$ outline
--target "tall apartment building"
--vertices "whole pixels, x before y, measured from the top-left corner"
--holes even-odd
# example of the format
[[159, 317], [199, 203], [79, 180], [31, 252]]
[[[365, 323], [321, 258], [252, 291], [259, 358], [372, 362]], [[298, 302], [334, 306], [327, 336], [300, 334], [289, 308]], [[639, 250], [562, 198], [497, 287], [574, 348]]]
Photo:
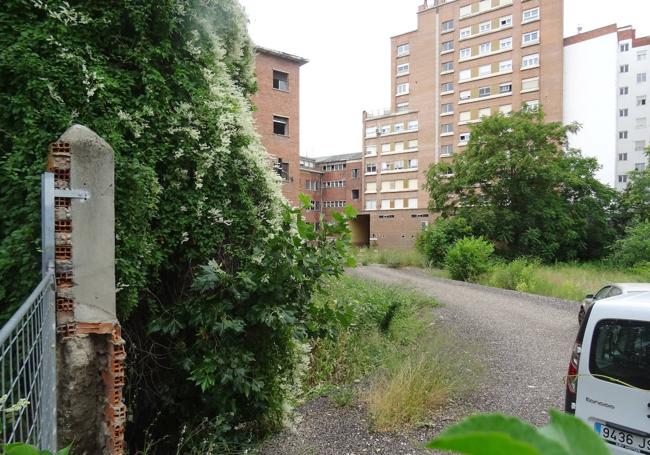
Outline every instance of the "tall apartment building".
[[379, 246], [410, 247], [417, 234], [429, 221], [427, 192], [422, 189], [429, 166], [462, 152], [468, 142], [470, 126], [490, 114], [542, 104], [549, 121], [562, 121], [563, 47], [563, 0], [440, 0], [433, 2], [425, 0], [418, 10], [418, 29], [391, 38], [391, 107], [378, 112], [364, 112], [364, 211], [370, 215], [370, 239]]
[[[311, 209], [306, 212], [305, 217], [308, 222], [318, 224], [321, 215], [327, 220], [331, 220], [332, 212], [342, 210], [346, 205], [350, 205], [360, 212], [362, 208], [361, 202], [362, 180], [362, 158], [361, 153], [350, 153], [317, 158], [300, 157], [300, 181], [299, 192], [310, 196], [312, 202]], [[369, 221], [367, 215], [361, 215], [349, 225], [352, 231], [352, 243], [359, 245], [364, 245], [368, 243], [368, 236]]]
[[571, 146], [581, 149], [586, 156], [596, 157], [602, 166], [598, 174], [598, 179], [621, 191], [626, 187], [629, 173], [635, 169], [644, 169], [648, 164], [644, 150], [650, 143], [650, 108], [648, 104], [650, 85], [648, 78], [650, 74], [650, 37], [637, 38], [633, 27], [619, 27], [613, 24], [608, 26], [569, 37], [564, 40], [564, 119], [566, 123], [577, 121], [584, 126], [577, 135], [571, 137]]
[[256, 108], [254, 115], [257, 130], [261, 137], [262, 142], [271, 158], [275, 171], [283, 178], [283, 194], [294, 205], [298, 203], [300, 162], [299, 121], [299, 73], [300, 67], [309, 61], [304, 58], [282, 52], [257, 46], [256, 51], [256, 59], [255, 63], [258, 88], [258, 92], [251, 98]]

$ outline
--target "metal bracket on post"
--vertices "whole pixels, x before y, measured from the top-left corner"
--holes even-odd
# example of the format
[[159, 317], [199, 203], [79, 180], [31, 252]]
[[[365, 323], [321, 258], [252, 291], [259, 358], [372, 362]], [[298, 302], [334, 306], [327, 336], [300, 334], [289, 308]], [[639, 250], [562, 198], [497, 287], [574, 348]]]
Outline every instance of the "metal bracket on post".
[[41, 236], [42, 244], [42, 274], [44, 278], [50, 270], [54, 270], [55, 250], [55, 210], [54, 205], [55, 201], [54, 174], [51, 172], [44, 172], [41, 176]]
[[54, 189], [54, 197], [68, 198], [73, 199], [80, 199], [84, 201], [90, 199], [90, 194], [87, 190], [63, 189]]

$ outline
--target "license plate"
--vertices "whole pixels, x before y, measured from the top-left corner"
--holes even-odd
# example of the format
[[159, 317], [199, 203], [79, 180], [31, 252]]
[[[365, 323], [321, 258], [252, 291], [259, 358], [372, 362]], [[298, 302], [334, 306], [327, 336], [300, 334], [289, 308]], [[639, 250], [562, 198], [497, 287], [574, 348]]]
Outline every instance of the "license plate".
[[596, 422], [594, 427], [596, 432], [609, 444], [628, 449], [635, 452], [650, 455], [650, 438], [634, 433], [610, 427], [605, 424], [600, 422]]

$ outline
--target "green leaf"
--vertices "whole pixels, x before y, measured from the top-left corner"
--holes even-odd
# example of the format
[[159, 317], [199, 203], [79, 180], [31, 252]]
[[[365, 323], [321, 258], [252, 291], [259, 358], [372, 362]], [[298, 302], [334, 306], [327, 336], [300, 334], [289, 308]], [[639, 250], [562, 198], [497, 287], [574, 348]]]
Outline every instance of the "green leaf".
[[430, 443], [428, 447], [458, 451], [465, 454], [490, 455], [510, 454], [571, 455], [560, 444], [540, 434], [535, 427], [519, 419], [498, 414], [487, 414], [470, 417], [444, 431], [440, 436]]
[[606, 445], [600, 437], [587, 424], [573, 416], [552, 410], [550, 414], [551, 418], [550, 423], [546, 426], [540, 429], [539, 433], [550, 439], [554, 440], [561, 445], [572, 455], [607, 455], [610, 453]]
[[343, 210], [343, 212], [345, 215], [347, 217], [351, 219], [355, 218], [358, 214], [358, 212], [355, 208], [350, 205], [346, 205]]
[[31, 445], [23, 443], [13, 443], [5, 446], [5, 451], [6, 455], [41, 455], [41, 451], [35, 447]]

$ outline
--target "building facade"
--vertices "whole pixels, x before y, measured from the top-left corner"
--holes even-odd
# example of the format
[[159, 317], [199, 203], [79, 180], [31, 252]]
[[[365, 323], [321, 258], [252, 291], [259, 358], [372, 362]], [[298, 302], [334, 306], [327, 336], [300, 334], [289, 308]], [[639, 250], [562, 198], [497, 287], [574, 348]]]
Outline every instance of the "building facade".
[[428, 197], [423, 188], [429, 167], [441, 160], [449, 160], [457, 153], [462, 153], [469, 139], [470, 127], [484, 117], [498, 112], [507, 113], [525, 106], [543, 106], [548, 121], [562, 121], [563, 51], [563, 0], [440, 0], [433, 2], [425, 0], [418, 10], [418, 29], [391, 38], [391, 105], [388, 109], [363, 113], [364, 133], [363, 167], [364, 171], [363, 211], [369, 215], [371, 240], [379, 246], [410, 247], [419, 231], [429, 223]]
[[300, 166], [299, 115], [299, 71], [301, 66], [308, 62], [306, 59], [282, 52], [261, 47], [257, 47], [255, 64], [258, 87], [258, 92], [251, 98], [256, 108], [254, 115], [257, 130], [273, 164], [275, 171], [283, 178], [283, 195], [294, 205], [298, 204]]
[[[629, 173], [636, 169], [643, 169], [649, 164], [644, 151], [650, 142], [650, 110], [648, 106], [650, 63], [650, 37], [637, 38], [633, 27], [620, 27], [613, 24], [608, 26], [575, 35], [565, 39], [564, 66], [564, 122], [579, 122], [583, 127], [578, 134], [570, 138], [571, 146], [582, 150], [584, 155], [597, 158], [602, 167], [598, 174], [599, 180], [622, 191], [627, 186]], [[594, 103], [596, 98], [598, 103], [595, 109]]]

